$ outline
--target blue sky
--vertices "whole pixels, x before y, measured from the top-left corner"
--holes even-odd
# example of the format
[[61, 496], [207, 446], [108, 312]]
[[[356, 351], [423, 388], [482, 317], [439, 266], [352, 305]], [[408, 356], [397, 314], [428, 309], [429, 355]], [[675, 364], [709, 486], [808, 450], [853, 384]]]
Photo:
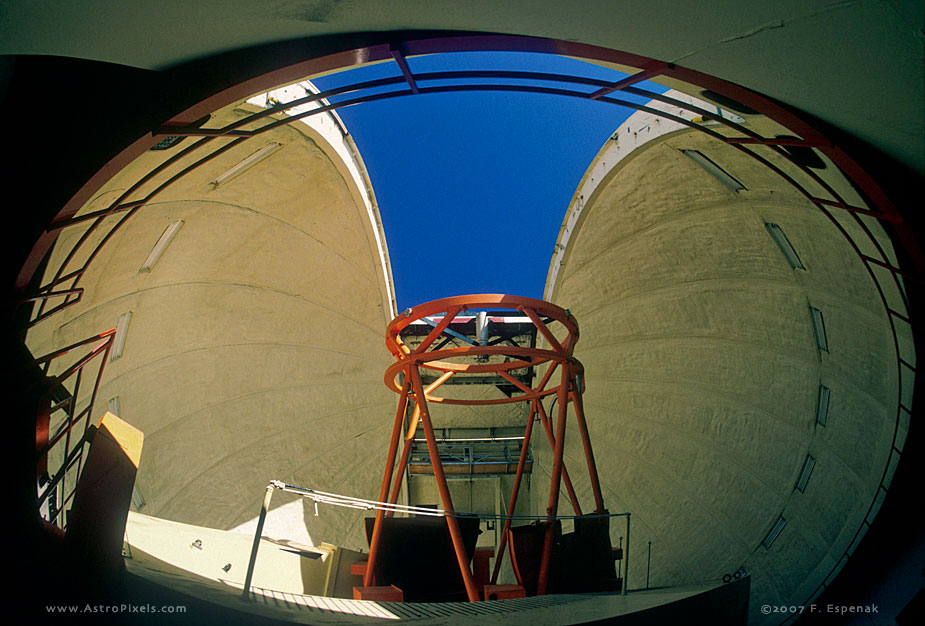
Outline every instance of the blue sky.
[[[399, 310], [438, 298], [469, 293], [501, 293], [542, 298], [548, 268], [567, 205], [590, 161], [632, 110], [611, 104], [554, 95], [524, 93], [470, 92], [442, 94], [417, 94], [342, 108], [338, 111], [363, 156], [378, 201], [388, 244]], [[569, 74], [617, 81], [625, 75], [573, 59], [530, 53], [458, 53], [412, 58], [408, 60], [412, 73], [458, 69], [511, 69]], [[401, 74], [396, 63], [383, 63], [312, 80], [320, 89]], [[644, 82], [639, 86], [661, 92], [666, 89]]]

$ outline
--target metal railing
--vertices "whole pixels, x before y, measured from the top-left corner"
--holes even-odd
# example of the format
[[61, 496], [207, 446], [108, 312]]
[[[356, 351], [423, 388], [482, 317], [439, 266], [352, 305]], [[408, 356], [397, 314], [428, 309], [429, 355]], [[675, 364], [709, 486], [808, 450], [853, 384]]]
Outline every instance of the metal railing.
[[[558, 515], [551, 518], [547, 515], [524, 515], [471, 513], [405, 505], [395, 503], [362, 499], [288, 484], [278, 480], [271, 480], [266, 488], [265, 494], [258, 517], [242, 593], [242, 599], [250, 600], [253, 577], [264, 527], [274, 491], [278, 490], [297, 495], [314, 501], [316, 509], [319, 503], [336, 506], [367, 510], [385, 511], [390, 514], [409, 515], [423, 515], [431, 517], [461, 517], [509, 521], [535, 521], [564, 520], [623, 517], [625, 522], [620, 548], [620, 576], [622, 581], [621, 594], [626, 596], [628, 575], [628, 553], [630, 534], [631, 513], [594, 513], [582, 515]], [[499, 554], [496, 558], [500, 560], [503, 556]]]
[[[516, 463], [519, 459], [522, 441], [475, 442], [461, 441], [449, 443], [438, 442], [441, 463], [475, 464], [480, 463]], [[410, 463], [430, 463], [425, 440], [415, 438], [410, 455]], [[528, 461], [532, 460], [528, 452]]]
[[[79, 282], [102, 248], [129, 219], [170, 186], [213, 159], [249, 139], [308, 116], [380, 100], [426, 94], [458, 92], [527, 92], [590, 100], [650, 113], [703, 133], [748, 155], [798, 190], [845, 237], [871, 277], [889, 320], [898, 378], [898, 404], [890, 456], [881, 475], [880, 488], [869, 506], [865, 519], [832, 572], [841, 567], [872, 520], [877, 505], [888, 488], [890, 469], [901, 454], [900, 424], [912, 414], [907, 402], [916, 372], [914, 358], [902, 350], [906, 339], [914, 355], [914, 330], [907, 289], [921, 286], [925, 259], [911, 229], [904, 223], [901, 213], [872, 178], [840, 148], [794, 112], [748, 89], [676, 65], [630, 54], [549, 40], [495, 36], [483, 36], [411, 41], [351, 58], [374, 60], [391, 56], [401, 69], [400, 75], [335, 88], [267, 108], [217, 129], [169, 124], [152, 130], [151, 145], [164, 136], [201, 137], [148, 171], [104, 209], [52, 222], [46, 231], [51, 241], [63, 228], [85, 225], [84, 230], [47, 281], [22, 300], [41, 302], [27, 325], [31, 326], [79, 302], [84, 292]], [[406, 55], [483, 49], [504, 49], [566, 54], [641, 68], [639, 72], [615, 82], [568, 75], [518, 71], [451, 71], [414, 74], [408, 65]], [[638, 87], [639, 82], [662, 77], [718, 93], [751, 108], [791, 132], [793, 136], [765, 137], [719, 113]], [[806, 148], [831, 160], [859, 194], [861, 202], [850, 202], [809, 167], [794, 157], [787, 147]], [[631, 97], [651, 99], [690, 112], [716, 125], [712, 127], [633, 101]], [[898, 266], [873, 231], [882, 228], [903, 252], [912, 270]], [[307, 112], [281, 119], [270, 118], [295, 106], [327, 99], [329, 103]], [[446, 84], [450, 81], [499, 80], [493, 84]], [[797, 176], [790, 175], [773, 161], [782, 161], [797, 169]], [[362, 93], [390, 85], [396, 89], [385, 93]], [[533, 81], [540, 84], [513, 84], [508, 81]], [[813, 598], [827, 585], [823, 583], [809, 598]], [[49, 482], [57, 486], [61, 478], [57, 476]], [[272, 80], [279, 84], [280, 74], [274, 74]]]
[[[808, 168], [797, 161], [785, 148], [795, 146], [823, 149], [830, 144], [816, 132], [805, 138], [766, 138], [717, 112], [633, 86], [638, 80], [626, 81], [620, 88], [605, 80], [568, 75], [537, 72], [486, 70], [430, 72], [413, 75], [417, 90], [397, 89], [384, 93], [361, 94], [386, 86], [400, 86], [406, 83], [406, 76], [387, 77], [334, 88], [266, 108], [218, 128], [170, 126], [153, 129], [154, 137], [201, 137], [198, 141], [172, 155], [129, 186], [106, 208], [51, 223], [48, 232], [58, 232], [67, 227], [86, 224], [86, 228], [62, 260], [50, 279], [26, 299], [41, 301], [29, 326], [81, 301], [84, 290], [79, 284], [88, 267], [106, 244], [129, 219], [166, 189], [204, 164], [245, 141], [304, 118], [370, 102], [421, 94], [464, 92], [525, 92], [586, 99], [646, 112], [691, 128], [737, 148], [787, 178], [784, 173], [747, 146], [755, 145], [767, 148], [796, 166], [805, 174], [826, 188], [831, 198], [818, 198], [788, 179], [824, 212], [833, 207], [859, 214], [871, 215], [898, 225], [902, 221], [891, 204], [878, 210], [850, 205]], [[640, 98], [661, 102], [695, 114], [704, 120], [719, 123], [713, 127], [634, 101]], [[273, 119], [269, 116], [306, 104], [322, 102], [350, 95], [354, 96], [281, 119]], [[529, 85], [508, 83], [486, 84], [446, 84], [420, 86], [424, 83], [497, 79], [505, 81], [534, 81], [542, 84]], [[904, 273], [884, 259], [870, 259], [899, 275]], [[641, 72], [648, 79], [673, 73], [667, 69], [663, 72]], [[732, 136], [718, 132], [721, 127], [736, 134]], [[122, 214], [119, 219], [105, 225], [108, 218]], [[55, 306], [47, 306], [49, 300], [62, 298]], [[196, 158], [180, 169], [179, 164], [189, 158]], [[215, 148], [216, 139], [225, 143]], [[154, 185], [144, 193], [139, 190]]]
[[[36, 419], [36, 442], [38, 494], [38, 506], [43, 518], [62, 529], [67, 526], [67, 517], [81, 472], [85, 447], [93, 431], [90, 429], [93, 409], [105, 365], [116, 330], [112, 329], [80, 341], [35, 359], [33, 365], [40, 368], [42, 379], [38, 382], [40, 399]], [[93, 382], [89, 398], [81, 395], [87, 378]], [[50, 463], [56, 463], [56, 469], [49, 474], [48, 467]], [[73, 357], [77, 357], [68, 364], [63, 363], [67, 355]], [[55, 366], [60, 370], [58, 374], [51, 374]], [[86, 351], [79, 349], [95, 344]]]

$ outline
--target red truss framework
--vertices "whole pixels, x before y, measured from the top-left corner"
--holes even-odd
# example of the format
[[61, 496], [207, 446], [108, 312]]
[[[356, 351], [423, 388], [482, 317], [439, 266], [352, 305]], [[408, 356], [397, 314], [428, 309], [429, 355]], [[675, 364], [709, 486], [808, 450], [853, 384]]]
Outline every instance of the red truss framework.
[[[648, 113], [675, 122], [731, 146], [789, 184], [829, 220], [849, 244], [871, 278], [888, 320], [896, 366], [897, 399], [891, 450], [881, 473], [879, 486], [853, 536], [824, 580], [829, 581], [847, 562], [877, 514], [883, 495], [890, 492], [891, 469], [901, 462], [907, 425], [912, 418], [910, 386], [917, 372], [916, 361], [904, 355], [904, 349], [914, 351], [921, 327], [914, 313], [913, 294], [921, 295], [925, 260], [917, 234], [904, 217], [915, 212], [911, 198], [890, 198], [883, 188], [827, 130], [801, 112], [734, 83], [669, 62], [572, 41], [509, 35], [459, 34], [398, 41], [393, 33], [378, 33], [364, 46], [353, 48], [349, 36], [340, 43], [323, 44], [312, 57], [313, 44], [294, 53], [287, 42], [250, 52], [254, 62], [230, 65], [214, 77], [212, 95], [181, 89], [187, 95], [170, 101], [172, 115], [104, 160], [96, 160], [97, 172], [73, 192], [34, 243], [13, 284], [13, 296], [21, 306], [33, 307], [22, 331], [82, 301], [84, 273], [122, 227], [172, 185], [237, 145], [296, 120], [374, 101], [435, 93], [517, 91], [593, 100]], [[413, 73], [407, 61], [410, 57], [467, 51], [512, 51], [556, 55], [612, 65], [629, 74], [616, 82], [540, 72], [486, 70]], [[398, 64], [400, 75], [352, 84], [275, 105], [218, 129], [203, 123], [208, 114], [264, 91], [321, 74], [382, 61]], [[752, 110], [786, 130], [786, 135], [764, 136], [714, 110], [642, 88], [645, 80], [669, 81], [704, 95], [703, 89]], [[106, 208], [81, 214], [81, 210], [115, 174], [167, 137], [196, 137], [127, 187]], [[802, 148], [832, 162], [846, 186], [832, 185], [787, 148]], [[84, 225], [85, 231], [61, 251], [63, 260], [43, 278], [42, 263], [66, 227]], [[697, 116], [701, 122], [625, 98], [636, 95]], [[294, 107], [312, 102], [324, 105], [306, 112], [273, 119]], [[873, 219], [886, 231], [896, 252], [884, 246], [874, 226]], [[830, 585], [823, 581], [806, 598], [805, 605]], [[790, 174], [779, 166], [782, 160], [795, 168]], [[394, 90], [382, 93], [367, 91], [387, 86]], [[855, 199], [843, 192], [851, 187], [859, 198]], [[471, 85], [470, 79], [494, 81]], [[838, 216], [846, 214], [852, 219], [844, 223]], [[327, 98], [346, 98], [334, 103]], [[904, 343], [903, 334], [914, 339]]]
[[[554, 454], [547, 511], [548, 522], [554, 520], [558, 512], [560, 483], [564, 483], [576, 515], [583, 515], [563, 459], [568, 409], [571, 404], [584, 449], [597, 514], [606, 514], [597, 471], [582, 404], [583, 366], [572, 354], [579, 335], [578, 324], [569, 311], [548, 302], [530, 298], [496, 294], [460, 296], [432, 301], [407, 310], [391, 321], [386, 330], [386, 345], [397, 360], [385, 372], [385, 385], [400, 394], [379, 500], [397, 503], [401, 479], [407, 465], [412, 442], [419, 423], [423, 427], [438, 489], [457, 560], [469, 600], [478, 602], [479, 596], [472, 575], [440, 457], [428, 404], [484, 405], [529, 402], [529, 412], [512, 492], [491, 580], [496, 583], [504, 554], [535, 421], [541, 421]], [[428, 350], [459, 314], [478, 309], [513, 309], [529, 318], [549, 347], [540, 348], [494, 346], [477, 344], [436, 350]], [[503, 378], [522, 391], [522, 395], [490, 399], [454, 399], [435, 396], [433, 392], [454, 375], [494, 373]], [[536, 595], [546, 594], [555, 527], [550, 523], [546, 527]], [[424, 318], [441, 318], [417, 347], [411, 348], [401, 340], [401, 330]], [[392, 513], [378, 509], [370, 543], [370, 553], [363, 585], [374, 585], [373, 575], [381, 534], [383, 517]], [[514, 370], [547, 365], [538, 383], [532, 388], [510, 373]], [[403, 426], [409, 402], [414, 402], [414, 410], [408, 426], [394, 484], [390, 487]], [[555, 426], [540, 400], [551, 395], [557, 395], [558, 413]], [[441, 372], [440, 376], [425, 389], [420, 368]], [[556, 321], [565, 332], [564, 338], [557, 338], [549, 328]], [[484, 360], [496, 356], [509, 357], [505, 362]]]

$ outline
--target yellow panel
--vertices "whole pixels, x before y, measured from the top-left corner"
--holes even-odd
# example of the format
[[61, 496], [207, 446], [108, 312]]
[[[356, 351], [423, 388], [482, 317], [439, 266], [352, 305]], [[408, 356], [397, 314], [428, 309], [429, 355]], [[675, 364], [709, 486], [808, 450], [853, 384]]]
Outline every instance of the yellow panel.
[[107, 411], [101, 420], [99, 427], [105, 429], [119, 445], [128, 458], [134, 465], [137, 468], [139, 464], [144, 440], [144, 433], [121, 419], [113, 413]]

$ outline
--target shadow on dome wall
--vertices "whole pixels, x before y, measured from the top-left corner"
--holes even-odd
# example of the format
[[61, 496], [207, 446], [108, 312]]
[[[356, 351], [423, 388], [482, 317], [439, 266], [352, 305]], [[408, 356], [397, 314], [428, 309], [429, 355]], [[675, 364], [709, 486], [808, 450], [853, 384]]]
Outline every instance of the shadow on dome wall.
[[[56, 232], [47, 230], [50, 223], [71, 219], [112, 175], [165, 136], [206, 135], [192, 125], [205, 114], [268, 87], [340, 65], [354, 57], [346, 54], [319, 62], [309, 62], [245, 83], [244, 69], [225, 64], [232, 56], [203, 62], [223, 70], [217, 74], [229, 90], [200, 103], [172, 88], [186, 76], [195, 75], [195, 65], [158, 74], [69, 59], [17, 58], [13, 63], [4, 113], [8, 115], [51, 77], [59, 88], [69, 88], [73, 94], [116, 91], [124, 102], [95, 104], [93, 97], [67, 99], [74, 104], [69, 112], [78, 123], [64, 130], [53, 120], [54, 106], [32, 101], [29, 106], [43, 123], [19, 130], [18, 143], [31, 147], [15, 166], [16, 179], [32, 184], [35, 211], [15, 215], [18, 222], [7, 233], [16, 233], [7, 247], [15, 252], [16, 264], [7, 267], [7, 277], [17, 285], [7, 309], [17, 331], [9, 338], [11, 353], [28, 362], [21, 345], [23, 328], [27, 325], [28, 307], [16, 307], [17, 300], [52, 290], [58, 285], [40, 282], [43, 275], [55, 269], [43, 267]], [[766, 161], [759, 151], [771, 152], [792, 162], [785, 149], [787, 143], [796, 143], [796, 148], [818, 150], [844, 170], [868, 206], [862, 208], [838, 197], [809, 196], [820, 211], [846, 210], [855, 215], [870, 214], [881, 218], [909, 261], [889, 273], [891, 280], [921, 275], [921, 255], [911, 230], [880, 188], [847, 155], [788, 110], [737, 87], [674, 66], [614, 52], [539, 40], [501, 38], [490, 40], [492, 45], [546, 51], [554, 49], [644, 69], [635, 79], [662, 77], [687, 81], [720, 92], [769, 115], [802, 139], [788, 140], [761, 137], [707, 110], [693, 111], [721, 124], [733, 134], [725, 135], [705, 126], [698, 128], [719, 140]], [[14, 475], [18, 502], [26, 504], [18, 513], [22, 527], [38, 549], [28, 580], [46, 580], [46, 572], [63, 570], [36, 520], [32, 415], [30, 398], [17, 397], [17, 414], [28, 418], [17, 421], [16, 441], [23, 456]], [[472, 45], [464, 40], [407, 41], [402, 48], [379, 43], [379, 38], [368, 36], [368, 60], [387, 59]], [[633, 89], [633, 80], [616, 85], [597, 86], [596, 99], [613, 99], [616, 92]], [[864, 258], [869, 274], [876, 280], [874, 267], [888, 262], [885, 256]], [[903, 313], [887, 308], [892, 320], [912, 319], [914, 298]], [[272, 47], [253, 57], [267, 64], [279, 63]], [[344, 44], [344, 39], [312, 43], [333, 53]], [[143, 204], [110, 206], [114, 210], [132, 211]], [[37, 171], [32, 157], [42, 159], [45, 166]], [[413, 78], [406, 76], [409, 92], [415, 90]], [[685, 127], [699, 127], [688, 119], [680, 118]], [[66, 588], [67, 574], [55, 583]], [[473, 46], [484, 45], [485, 39], [478, 39]], [[908, 292], [918, 292], [907, 284]]]

